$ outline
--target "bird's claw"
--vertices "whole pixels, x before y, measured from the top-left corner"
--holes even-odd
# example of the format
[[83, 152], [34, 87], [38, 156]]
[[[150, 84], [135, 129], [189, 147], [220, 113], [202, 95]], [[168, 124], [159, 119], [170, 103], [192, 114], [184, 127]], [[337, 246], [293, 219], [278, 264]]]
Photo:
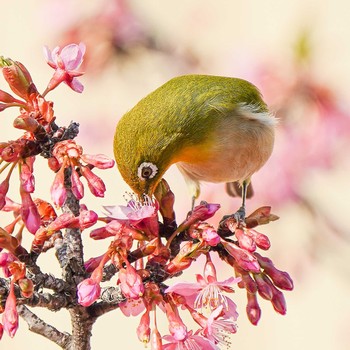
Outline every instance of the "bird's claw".
[[245, 222], [245, 218], [246, 214], [245, 207], [241, 206], [233, 215], [233, 217], [236, 221], [237, 222], [237, 226], [243, 224], [244, 226]]

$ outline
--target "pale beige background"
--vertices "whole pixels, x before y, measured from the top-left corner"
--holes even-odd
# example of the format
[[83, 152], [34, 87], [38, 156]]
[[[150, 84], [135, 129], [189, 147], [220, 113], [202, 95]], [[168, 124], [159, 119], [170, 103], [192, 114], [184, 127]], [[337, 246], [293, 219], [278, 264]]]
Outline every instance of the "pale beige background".
[[[290, 53], [292, 43], [300, 27], [311, 28], [315, 55], [314, 67], [321, 79], [335, 87], [345, 97], [349, 96], [350, 82], [349, 68], [350, 56], [350, 6], [347, 0], [293, 0], [287, 1], [231, 0], [189, 0], [185, 1], [137, 0], [130, 2], [140, 16], [150, 23], [159, 36], [167, 37], [178, 46], [179, 51], [190, 48], [211, 65], [205, 69], [207, 73], [236, 75], [233, 66], [228, 74], [230, 55], [236, 60], [242, 46], [242, 61], [248, 53], [253, 58], [272, 56], [281, 60]], [[264, 231], [271, 233], [273, 247], [270, 253], [278, 267], [290, 271], [295, 281], [295, 291], [286, 294], [288, 313], [284, 317], [277, 315], [267, 303], [262, 302], [263, 315], [258, 327], [254, 327], [247, 322], [245, 315], [244, 293], [237, 291], [236, 298], [240, 312], [238, 333], [232, 338], [232, 349], [289, 350], [294, 349], [345, 350], [350, 348], [350, 292], [349, 245], [340, 241], [328, 251], [326, 242], [316, 257], [309, 257], [305, 236], [314, 227], [299, 208], [292, 205], [278, 213], [282, 219]], [[83, 95], [77, 95], [63, 86], [49, 96], [55, 103], [55, 111], [63, 125], [73, 119], [81, 123], [81, 142], [87, 153], [104, 153], [112, 156], [111, 142], [114, 122], [141, 97], [177, 72], [160, 53], [141, 57], [128, 64], [128, 71], [121, 70], [113, 66], [99, 77], [82, 77], [86, 89]], [[0, 54], [23, 62], [29, 69], [41, 92], [53, 72], [45, 64], [41, 51], [44, 44], [55, 47], [57, 31], [65, 22], [59, 11], [53, 16], [58, 2], [49, 0], [9, 1], [0, 0]], [[339, 169], [330, 174], [315, 174], [310, 181], [306, 180], [307, 195], [318, 200], [323, 207], [334, 212], [339, 225], [348, 230], [349, 201], [348, 166], [344, 169]], [[143, 349], [135, 334], [136, 320], [123, 317], [116, 311], [99, 319], [93, 330], [92, 349]], [[0, 344], [0, 349], [58, 349], [54, 345], [39, 336], [29, 333], [24, 322], [20, 320], [20, 328], [13, 341], [5, 334]], [[97, 211], [103, 204], [122, 203], [122, 193], [127, 189], [114, 169], [103, 174], [108, 190], [105, 200], [97, 200], [88, 195], [85, 202]], [[166, 176], [177, 195], [178, 217], [185, 214], [184, 204], [188, 199], [184, 184], [174, 168]], [[98, 6], [99, 0], [59, 0], [72, 8], [71, 17], [76, 18]], [[0, 114], [0, 140], [16, 137], [10, 126], [14, 115], [12, 111]], [[40, 315], [63, 331], [70, 329], [65, 312], [47, 315], [39, 310]], [[39, 170], [36, 179], [39, 196], [45, 196], [53, 175]], [[104, 244], [85, 241], [88, 257], [102, 251]], [[47, 271], [57, 272], [55, 258], [44, 257]], [[184, 25], [195, 17], [197, 26]], [[45, 162], [38, 162], [37, 169], [45, 169]], [[6, 87], [1, 79], [0, 88]]]

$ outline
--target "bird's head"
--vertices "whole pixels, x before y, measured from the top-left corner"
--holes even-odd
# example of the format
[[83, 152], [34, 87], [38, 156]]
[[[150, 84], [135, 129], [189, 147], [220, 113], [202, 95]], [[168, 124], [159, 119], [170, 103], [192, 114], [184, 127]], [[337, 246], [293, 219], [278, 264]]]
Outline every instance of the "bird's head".
[[174, 151], [174, 143], [172, 138], [166, 138], [162, 137], [160, 132], [154, 127], [150, 128], [138, 125], [135, 120], [131, 121], [132, 118], [128, 117], [120, 120], [117, 126], [114, 141], [114, 152], [117, 165], [122, 176], [125, 181], [136, 194], [140, 197], [144, 195], [152, 196], [157, 186], [164, 174], [171, 164], [175, 163]]

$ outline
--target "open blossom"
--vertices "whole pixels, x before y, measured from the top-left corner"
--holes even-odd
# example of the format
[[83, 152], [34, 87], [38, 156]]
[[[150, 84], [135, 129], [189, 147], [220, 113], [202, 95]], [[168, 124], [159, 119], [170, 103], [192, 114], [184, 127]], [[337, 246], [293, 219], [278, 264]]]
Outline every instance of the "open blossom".
[[130, 200], [126, 206], [118, 205], [120, 206], [104, 206], [104, 209], [108, 212], [108, 217], [118, 220], [116, 221], [127, 222], [137, 229], [142, 231], [149, 235], [154, 236], [158, 235], [159, 228], [158, 219], [158, 207], [157, 203], [153, 203], [151, 199], [146, 196], [143, 201], [139, 201], [134, 199]]
[[77, 71], [83, 61], [84, 56], [86, 48], [84, 44], [80, 43], [79, 45], [73, 44], [68, 45], [61, 49], [61, 48], [57, 46], [51, 51], [48, 47], [44, 47], [44, 55], [47, 62], [55, 71], [53, 76], [50, 81], [46, 90], [46, 93], [51, 90], [58, 86], [60, 83], [65, 82], [69, 87], [75, 91], [81, 93], [85, 87], [81, 83], [76, 77], [83, 75], [83, 73]]
[[204, 276], [198, 274], [196, 275], [197, 281], [196, 283], [180, 282], [173, 285], [166, 289], [165, 292], [168, 293], [174, 292], [185, 297], [187, 304], [196, 309], [208, 308], [212, 310], [216, 309], [218, 306], [222, 305], [226, 314], [231, 316], [236, 320], [238, 316], [235, 303], [229, 298], [224, 295], [223, 292], [233, 292], [232, 285], [237, 283], [242, 279], [231, 277], [221, 282], [217, 281], [216, 274], [211, 261], [207, 261], [206, 266], [210, 266], [209, 270], [205, 268], [205, 272]]
[[209, 340], [215, 344], [218, 344], [230, 348], [231, 343], [230, 342], [230, 335], [236, 332], [237, 328], [236, 327], [235, 320], [231, 317], [220, 317], [223, 311], [223, 307], [221, 304], [217, 309], [213, 310], [208, 318], [205, 326], [202, 332], [205, 337]]

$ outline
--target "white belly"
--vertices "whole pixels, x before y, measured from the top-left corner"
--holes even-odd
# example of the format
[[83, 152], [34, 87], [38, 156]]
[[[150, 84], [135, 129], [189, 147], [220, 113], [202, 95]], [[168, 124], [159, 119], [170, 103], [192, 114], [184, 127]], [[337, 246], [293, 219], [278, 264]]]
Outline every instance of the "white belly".
[[215, 135], [209, 147], [204, 145], [198, 148], [192, 159], [186, 159], [186, 161], [179, 161], [177, 165], [192, 189], [192, 191], [196, 197], [199, 193], [199, 182], [203, 181], [210, 182], [230, 182], [237, 181], [241, 182], [249, 178], [262, 167], [270, 156], [273, 148], [276, 119], [265, 113], [253, 113], [250, 111], [235, 118], [226, 119], [211, 136]]

